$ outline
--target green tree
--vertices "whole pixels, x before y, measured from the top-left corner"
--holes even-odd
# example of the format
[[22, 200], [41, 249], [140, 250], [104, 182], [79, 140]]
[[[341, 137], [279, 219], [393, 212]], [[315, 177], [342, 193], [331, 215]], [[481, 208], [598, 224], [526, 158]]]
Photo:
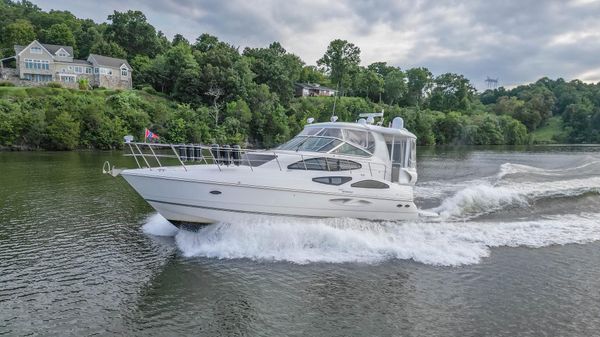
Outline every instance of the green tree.
[[387, 72], [384, 79], [384, 99], [386, 103], [392, 105], [396, 104], [402, 100], [402, 98], [406, 96], [407, 92], [407, 87], [405, 75], [399, 68], [395, 68]]
[[426, 68], [411, 68], [406, 71], [407, 83], [407, 93], [406, 98], [404, 104], [410, 106], [422, 106], [422, 104], [426, 94], [433, 84], [433, 76], [431, 72]]
[[360, 62], [360, 48], [345, 40], [337, 39], [332, 41], [331, 41], [323, 57], [317, 61], [317, 65], [324, 67], [324, 68], [329, 75], [332, 83], [336, 85], [342, 92], [348, 80], [349, 75], [354, 68], [357, 68]]
[[352, 92], [357, 96], [367, 98], [374, 102], [381, 101], [381, 96], [384, 90], [384, 80], [382, 76], [376, 72], [365, 68], [361, 67], [358, 74], [355, 78], [354, 85]]
[[79, 122], [75, 121], [69, 112], [64, 111], [57, 116], [47, 127], [47, 132], [52, 149], [63, 150], [71, 150], [76, 148], [79, 143], [79, 129], [80, 127]]
[[76, 46], [76, 42], [73, 34], [70, 28], [66, 24], [62, 23], [52, 24], [48, 30], [44, 30], [40, 33], [40, 37], [43, 42], [51, 44], [71, 46], [75, 48]]
[[120, 58], [126, 58], [127, 54], [125, 50], [118, 45], [117, 43], [113, 42], [108, 42], [104, 40], [101, 40], [90, 47], [90, 53], [102, 55], [111, 57]]
[[308, 83], [324, 85], [328, 85], [328, 80], [323, 72], [319, 70], [316, 66], [308, 65], [303, 67], [298, 81], [302, 83]]
[[91, 52], [92, 46], [98, 43], [103, 39], [101, 34], [96, 25], [93, 21], [89, 20], [84, 20], [82, 24], [82, 30], [81, 30], [75, 34], [76, 46], [77, 46], [76, 53], [76, 57], [81, 58], [86, 58]]
[[429, 105], [431, 109], [447, 112], [453, 110], [459, 110], [464, 111], [468, 110], [475, 94], [475, 88], [471, 85], [469, 80], [462, 75], [451, 73], [445, 73], [435, 78], [434, 83], [435, 85], [431, 92], [429, 100]]
[[293, 54], [289, 54], [278, 42], [274, 42], [267, 48], [246, 48], [242, 54], [249, 59], [250, 69], [256, 74], [254, 81], [259, 84], [264, 84], [268, 85], [271, 91], [276, 93], [282, 102], [287, 103], [294, 96], [294, 83], [298, 81], [302, 72], [303, 63], [299, 57]]
[[14, 22], [9, 24], [5, 28], [0, 30], [1, 34], [0, 40], [2, 47], [7, 49], [11, 51], [14, 45], [27, 45], [32, 42], [35, 38], [34, 28], [28, 20], [19, 19]]
[[176, 46], [179, 44], [183, 44], [189, 46], [190, 44], [189, 42], [184, 36], [180, 34], [176, 34], [173, 39], [172, 44], [172, 46]]
[[115, 42], [122, 47], [130, 58], [142, 54], [151, 57], [155, 56], [159, 46], [159, 42], [155, 28], [147, 22], [146, 16], [140, 11], [135, 11], [129, 10], [126, 12], [113, 11], [115, 12], [107, 17], [111, 22], [107, 27], [105, 33], [107, 40]]

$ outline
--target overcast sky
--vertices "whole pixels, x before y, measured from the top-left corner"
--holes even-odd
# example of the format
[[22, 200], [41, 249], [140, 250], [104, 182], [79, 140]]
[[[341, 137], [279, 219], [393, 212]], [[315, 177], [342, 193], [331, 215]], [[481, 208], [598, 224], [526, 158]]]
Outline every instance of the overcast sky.
[[273, 41], [278, 41], [290, 52], [297, 54], [308, 64], [314, 64], [323, 54], [329, 42], [337, 38], [345, 39], [360, 47], [362, 64], [367, 65], [376, 61], [385, 61], [403, 69], [419, 66], [426, 66], [435, 74], [450, 72], [464, 74], [480, 89], [485, 89], [485, 77], [499, 78], [500, 85], [508, 86], [535, 81], [544, 75], [553, 78], [562, 77], [568, 80], [576, 78], [590, 82], [600, 82], [600, 0], [545, 1], [535, 0], [470, 1], [466, 0], [449, 1], [353, 0], [297, 0], [293, 1], [265, 0], [101, 0], [32, 0], [43, 9], [69, 10], [77, 16], [103, 22], [113, 10], [123, 11], [133, 9], [144, 11], [151, 24], [171, 38], [179, 32], [192, 41], [202, 33], [209, 33], [237, 46], [266, 46]]

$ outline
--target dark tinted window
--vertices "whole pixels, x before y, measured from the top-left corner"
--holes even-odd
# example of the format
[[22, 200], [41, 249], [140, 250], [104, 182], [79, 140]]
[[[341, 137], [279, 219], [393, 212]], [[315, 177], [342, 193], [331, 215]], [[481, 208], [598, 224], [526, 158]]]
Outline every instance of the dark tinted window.
[[289, 165], [287, 169], [292, 169], [328, 171], [340, 171], [360, 169], [362, 167], [361, 164], [348, 160], [343, 159], [329, 158], [311, 158], [305, 160], [294, 163]]
[[364, 180], [352, 184], [351, 186], [354, 187], [361, 188], [382, 189], [386, 189], [390, 187], [386, 184], [375, 180]]
[[343, 184], [353, 179], [350, 177], [335, 176], [331, 176], [329, 177], [318, 177], [311, 179], [315, 182], [321, 183], [323, 184], [334, 185], [338, 186]]

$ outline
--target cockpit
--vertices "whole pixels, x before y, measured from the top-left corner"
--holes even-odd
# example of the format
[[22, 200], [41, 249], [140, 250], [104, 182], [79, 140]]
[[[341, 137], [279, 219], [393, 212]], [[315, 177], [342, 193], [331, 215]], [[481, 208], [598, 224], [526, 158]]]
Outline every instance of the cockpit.
[[[382, 178], [391, 182], [408, 183], [413, 184], [416, 180], [416, 136], [403, 128], [402, 124], [389, 127], [349, 123], [322, 123], [314, 125], [307, 125], [300, 134], [278, 147], [277, 150], [323, 153], [358, 157], [365, 159], [369, 158], [369, 169], [372, 175], [375, 171], [381, 172]], [[298, 168], [321, 170], [332, 170], [328, 165], [322, 165], [314, 168], [303, 161]], [[377, 171], [379, 167], [383, 167], [382, 171]], [[297, 168], [291, 164], [291, 169]], [[372, 160], [376, 157], [380, 160]], [[313, 158], [307, 160], [318, 160]]]

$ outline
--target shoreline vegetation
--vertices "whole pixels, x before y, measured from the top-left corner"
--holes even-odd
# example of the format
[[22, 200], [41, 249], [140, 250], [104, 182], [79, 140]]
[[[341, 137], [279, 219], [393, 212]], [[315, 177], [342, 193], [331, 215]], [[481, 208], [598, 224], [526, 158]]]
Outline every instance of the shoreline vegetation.
[[[380, 61], [361, 67], [359, 47], [345, 40], [333, 40], [313, 67], [275, 42], [264, 48], [240, 48], [203, 33], [192, 43], [177, 33], [171, 41], [153, 27], [140, 11], [114, 12], [104, 24], [77, 18], [68, 11], [52, 10], [46, 13], [29, 1], [0, 0], [0, 58], [12, 56], [14, 44], [25, 45], [35, 39], [47, 43], [73, 46], [76, 57], [93, 53], [126, 58], [133, 68], [134, 90], [121, 91], [98, 88], [91, 90], [63, 89], [56, 82], [44, 87], [16, 87], [0, 80], [0, 149], [36, 149], [59, 150], [121, 148], [124, 134], [133, 134], [137, 140], [143, 139], [143, 131], [147, 127], [167, 142], [237, 144], [255, 147], [273, 147], [300, 131], [309, 116], [318, 121], [328, 121], [334, 108], [340, 121], [355, 121], [359, 113], [385, 111], [385, 124], [398, 115], [404, 118], [406, 127], [418, 136], [419, 145], [513, 145], [567, 143], [580, 144], [600, 142], [600, 84], [588, 84], [581, 81], [543, 78], [530, 84], [477, 92], [468, 79], [459, 74], [446, 73], [435, 76], [425, 67], [403, 69]], [[313, 83], [337, 89], [339, 97], [294, 97], [294, 83]]]

